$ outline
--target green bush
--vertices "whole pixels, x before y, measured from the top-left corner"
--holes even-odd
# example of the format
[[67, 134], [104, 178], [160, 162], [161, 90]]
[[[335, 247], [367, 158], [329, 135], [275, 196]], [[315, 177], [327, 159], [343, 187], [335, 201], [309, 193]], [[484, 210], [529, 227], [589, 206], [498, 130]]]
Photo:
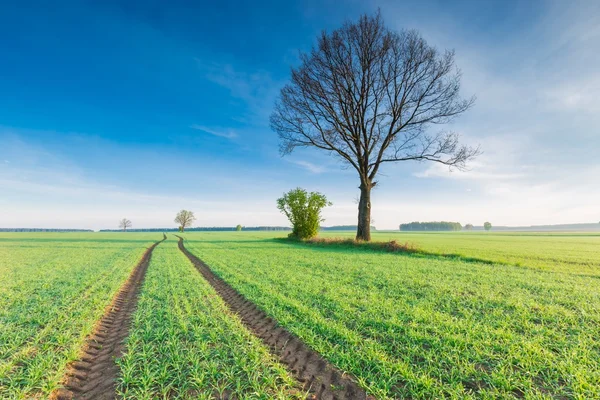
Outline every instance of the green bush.
[[287, 216], [292, 225], [292, 232], [289, 236], [292, 238], [303, 239], [307, 239], [315, 237], [318, 233], [320, 224], [323, 220], [321, 216], [321, 211], [324, 207], [332, 205], [323, 194], [316, 192], [312, 192], [308, 193], [305, 189], [297, 188], [284, 194], [281, 198], [277, 199], [277, 206], [280, 211]]

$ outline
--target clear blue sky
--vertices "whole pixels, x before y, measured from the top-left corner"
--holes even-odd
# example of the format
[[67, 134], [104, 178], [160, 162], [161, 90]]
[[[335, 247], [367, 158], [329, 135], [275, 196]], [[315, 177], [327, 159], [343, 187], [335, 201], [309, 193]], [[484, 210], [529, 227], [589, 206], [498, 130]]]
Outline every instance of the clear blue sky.
[[437, 48], [454, 48], [463, 74], [463, 94], [479, 97], [475, 107], [451, 126], [467, 143], [480, 144], [485, 152], [466, 173], [448, 171], [435, 165], [405, 163], [385, 167], [373, 197], [373, 217], [377, 228], [395, 228], [399, 223], [417, 220], [452, 220], [480, 225], [487, 219], [498, 225], [600, 221], [600, 68], [600, 2], [594, 1], [334, 1], [210, 2], [151, 1], [3, 2], [0, 11], [0, 227], [51, 227], [110, 228], [124, 215], [137, 227], [174, 226], [173, 216], [181, 207], [195, 210], [201, 226], [287, 224], [275, 207], [275, 199], [284, 191], [297, 186], [326, 193], [335, 204], [325, 212], [326, 224], [356, 224], [357, 178], [352, 170], [340, 168], [335, 159], [312, 149], [281, 159], [276, 134], [270, 131], [267, 121], [279, 89], [288, 80], [290, 67], [298, 64], [298, 51], [309, 50], [321, 30], [332, 30], [347, 20], [380, 8], [386, 23], [394, 29], [415, 28]]

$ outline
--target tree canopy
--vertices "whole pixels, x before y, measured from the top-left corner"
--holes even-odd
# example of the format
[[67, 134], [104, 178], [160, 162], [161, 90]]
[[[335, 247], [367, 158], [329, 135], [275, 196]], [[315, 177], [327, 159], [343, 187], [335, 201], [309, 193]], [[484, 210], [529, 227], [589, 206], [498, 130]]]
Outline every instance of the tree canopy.
[[119, 228], [125, 231], [132, 226], [132, 222], [126, 218], [124, 218], [119, 221]]
[[371, 206], [371, 190], [377, 183], [376, 178], [382, 164], [403, 161], [433, 161], [463, 170], [469, 161], [479, 154], [479, 148], [459, 144], [459, 134], [438, 130], [439, 126], [449, 122], [472, 106], [475, 98], [461, 99], [460, 92], [461, 72], [455, 67], [453, 51], [440, 52], [425, 41], [416, 30], [394, 31], [385, 26], [381, 14], [370, 16], [364, 15], [356, 22], [349, 22], [331, 33], [323, 32], [318, 39], [317, 45], [308, 53], [300, 53], [301, 65], [291, 69], [291, 81], [282, 88], [270, 120], [272, 128], [280, 137], [280, 152], [285, 155], [300, 147], [312, 147], [336, 155], [343, 163], [358, 171], [360, 194], [358, 209], [357, 240], [370, 240]]
[[180, 232], [184, 232], [186, 227], [190, 226], [196, 219], [193, 212], [191, 211], [185, 210], [181, 210], [177, 215], [174, 221], [175, 222], [179, 224]]

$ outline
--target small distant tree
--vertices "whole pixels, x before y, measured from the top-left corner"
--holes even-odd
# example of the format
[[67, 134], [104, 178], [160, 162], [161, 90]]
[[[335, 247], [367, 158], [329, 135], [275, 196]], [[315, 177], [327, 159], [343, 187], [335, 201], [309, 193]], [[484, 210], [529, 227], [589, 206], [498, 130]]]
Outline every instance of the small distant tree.
[[321, 216], [321, 211], [324, 207], [332, 205], [323, 194], [316, 192], [312, 192], [308, 193], [305, 189], [300, 188], [296, 188], [284, 194], [281, 198], [277, 199], [277, 207], [290, 220], [293, 230], [289, 237], [294, 237], [300, 239], [308, 239], [316, 236], [320, 227], [320, 223], [325, 220]]
[[236, 231], [242, 231], [242, 225], [239, 225], [239, 223], [236, 227]]
[[132, 222], [126, 218], [124, 218], [119, 221], [119, 228], [124, 230], [125, 231], [132, 226]]
[[466, 230], [471, 230], [473, 229], [473, 225], [469, 223], [470, 224], [466, 224], [464, 228]]
[[174, 221], [179, 224], [180, 232], [184, 232], [185, 228], [191, 225], [196, 219], [193, 212], [191, 211], [185, 210], [181, 210], [177, 215]]
[[489, 222], [485, 222], [484, 224], [484, 228], [487, 232], [488, 231], [492, 229], [492, 224]]

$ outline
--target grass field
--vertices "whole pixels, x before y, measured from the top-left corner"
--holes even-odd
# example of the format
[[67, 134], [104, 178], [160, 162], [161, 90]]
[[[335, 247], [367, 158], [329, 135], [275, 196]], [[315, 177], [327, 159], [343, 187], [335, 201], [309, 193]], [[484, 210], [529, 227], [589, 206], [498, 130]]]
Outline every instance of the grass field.
[[67, 363], [75, 359], [85, 338], [90, 332], [109, 302], [141, 256], [146, 247], [158, 239], [156, 234], [123, 235], [119, 234], [15, 233], [0, 233], [0, 276], [2, 280], [0, 287], [0, 398], [30, 398], [34, 396], [46, 396], [55, 388], [62, 377]]
[[[592, 233], [570, 233], [550, 232], [546, 233], [512, 232], [461, 232], [451, 233], [377, 232], [373, 234], [373, 241], [396, 240], [403, 243], [408, 242], [416, 244], [420, 249], [436, 254], [451, 254], [502, 263], [525, 266], [539, 269], [600, 276], [600, 232]], [[345, 232], [338, 234], [331, 232], [326, 232], [321, 235], [327, 237], [353, 237], [355, 233]]]
[[[184, 233], [186, 247], [247, 298], [339, 368], [352, 374], [375, 398], [544, 398], [589, 399], [600, 397], [600, 234], [421, 233], [375, 232], [374, 239], [416, 243], [422, 254], [389, 253], [340, 245], [312, 245], [282, 241], [285, 233], [263, 232]], [[0, 233], [0, 398], [44, 398], [61, 383], [68, 363], [76, 359], [86, 338], [147, 247], [162, 238], [162, 234], [123, 233]], [[302, 398], [298, 384], [258, 339], [226, 307], [219, 296], [178, 249], [173, 234], [154, 251], [132, 320], [124, 357], [119, 359], [118, 398], [217, 398], [227, 395], [239, 398]], [[326, 237], [353, 235], [349, 233], [325, 233]]]
[[[599, 236], [545, 236], [497, 235], [496, 239], [483, 233], [451, 235], [377, 234], [376, 238], [411, 239], [426, 250], [461, 253], [465, 256], [483, 258], [489, 254], [492, 261], [518, 260], [520, 266], [471, 262], [434, 256], [389, 254], [339, 246], [310, 246], [273, 240], [266, 234], [187, 233], [187, 247], [211, 266], [214, 271], [339, 367], [354, 374], [370, 392], [380, 398], [413, 397], [417, 398], [462, 397], [492, 398], [531, 397], [600, 398], [600, 296], [598, 270], [594, 266], [600, 259]], [[583, 253], [581, 260], [570, 255], [562, 261], [555, 249], [559, 243], [574, 243]], [[540, 256], [545, 250], [553, 255], [554, 264], [543, 265]], [[452, 242], [456, 243], [457, 250], [448, 251]]]
[[303, 397], [284, 367], [276, 362], [259, 340], [246, 330], [236, 317], [230, 313], [223, 302], [182, 253], [178, 250], [176, 240], [169, 239], [155, 249], [133, 321], [132, 331], [127, 342], [127, 354], [118, 362], [122, 372], [119, 391], [123, 398], [138, 399], [173, 398], [194, 398], [201, 399], [224, 398], [290, 399]]

